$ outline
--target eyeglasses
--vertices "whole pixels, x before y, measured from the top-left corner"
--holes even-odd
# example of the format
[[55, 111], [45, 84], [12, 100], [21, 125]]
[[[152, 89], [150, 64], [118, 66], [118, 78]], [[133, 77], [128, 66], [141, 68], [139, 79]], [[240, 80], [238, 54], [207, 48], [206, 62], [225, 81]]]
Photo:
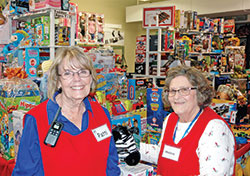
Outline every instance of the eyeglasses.
[[61, 74], [57, 74], [63, 78], [63, 79], [68, 80], [72, 79], [74, 77], [75, 73], [78, 74], [79, 77], [81, 78], [85, 78], [89, 76], [90, 76], [91, 72], [89, 71], [91, 70], [84, 69], [80, 70], [76, 72], [70, 71], [68, 70]]
[[166, 91], [169, 97], [171, 97], [175, 96], [177, 92], [182, 96], [186, 96], [189, 95], [191, 90], [194, 90], [198, 88], [196, 87], [193, 87], [189, 88], [182, 88], [174, 90], [175, 89], [169, 90]]

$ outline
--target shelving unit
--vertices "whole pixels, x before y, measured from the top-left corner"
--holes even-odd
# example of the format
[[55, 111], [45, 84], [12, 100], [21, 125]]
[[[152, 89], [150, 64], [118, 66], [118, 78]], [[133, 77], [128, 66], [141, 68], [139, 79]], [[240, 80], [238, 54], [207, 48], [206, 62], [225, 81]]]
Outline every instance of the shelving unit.
[[[161, 53], [166, 53], [166, 51], [162, 51], [161, 45], [162, 35], [162, 29], [166, 27], [155, 26], [157, 27], [146, 27], [146, 71], [145, 69], [146, 73], [146, 76], [149, 76], [149, 58], [150, 54], [157, 54], [157, 76], [160, 76], [161, 57]], [[158, 34], [157, 39], [158, 42], [157, 47], [157, 51], [150, 51], [150, 46], [149, 48], [150, 42], [150, 30], [157, 30]]]
[[[24, 14], [18, 15], [9, 15], [9, 20], [28, 21], [30, 22], [32, 19], [45, 15], [50, 16], [50, 44], [47, 46], [30, 46], [28, 47], [43, 48], [49, 48], [50, 50], [50, 59], [54, 59], [55, 55], [55, 48], [59, 47], [63, 47], [64, 46], [55, 45], [55, 17], [57, 16], [61, 16], [66, 17], [70, 19], [70, 27], [71, 25], [70, 32], [70, 44], [71, 46], [75, 45], [75, 34], [76, 18], [76, 14], [72, 13], [73, 12], [59, 10], [53, 9], [48, 9], [39, 11], [35, 12], [32, 12]], [[22, 48], [27, 48], [25, 47], [19, 47]], [[9, 23], [12, 24], [12, 22]]]

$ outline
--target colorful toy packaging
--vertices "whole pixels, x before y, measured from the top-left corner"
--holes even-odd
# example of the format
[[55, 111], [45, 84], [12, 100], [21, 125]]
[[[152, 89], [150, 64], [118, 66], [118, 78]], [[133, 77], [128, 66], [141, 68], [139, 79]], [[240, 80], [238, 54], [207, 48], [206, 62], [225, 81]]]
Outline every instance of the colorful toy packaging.
[[213, 99], [211, 105], [210, 104], [211, 109], [212, 109], [219, 115], [223, 118], [229, 123], [235, 123], [236, 121], [236, 116], [237, 110], [236, 106], [237, 108], [236, 102], [232, 101], [216, 99]]
[[25, 114], [28, 111], [18, 110], [14, 110], [12, 114], [13, 116], [13, 127], [14, 137], [14, 141], [15, 157], [16, 160], [17, 155], [20, 142], [21, 136], [22, 136], [23, 124], [23, 118]]
[[29, 0], [29, 10], [32, 11], [36, 11], [44, 9], [52, 8], [57, 9], [61, 9], [61, 0]]
[[164, 119], [169, 113], [170, 112], [164, 111], [164, 105], [162, 99], [162, 93], [163, 89], [162, 88], [156, 89], [158, 88], [148, 88], [147, 91], [147, 119], [148, 129], [155, 131], [158, 131], [157, 128], [161, 130]]
[[37, 70], [39, 63], [39, 48], [26, 48], [25, 51], [25, 70], [28, 75], [30, 78], [34, 78], [37, 77]]
[[116, 116], [112, 116], [111, 119], [112, 129], [113, 129], [118, 125], [127, 126], [129, 132], [133, 134], [136, 144], [137, 147], [141, 146], [140, 145], [141, 127], [141, 119], [140, 115], [137, 115], [128, 113], [126, 114]]
[[[153, 85], [153, 79], [151, 78], [137, 78], [135, 79], [128, 79], [128, 96], [127, 98], [135, 101], [135, 109], [143, 108], [143, 104], [146, 104], [146, 94], [147, 88], [152, 87]], [[140, 106], [141, 104], [142, 106]]]
[[40, 103], [40, 98], [38, 86], [30, 79], [23, 79], [14, 77], [10, 79], [6, 78], [0, 80], [0, 150], [3, 155], [4, 159], [11, 159], [15, 157], [14, 146], [14, 140], [13, 121], [13, 117], [12, 112], [15, 110], [22, 110], [27, 111]]

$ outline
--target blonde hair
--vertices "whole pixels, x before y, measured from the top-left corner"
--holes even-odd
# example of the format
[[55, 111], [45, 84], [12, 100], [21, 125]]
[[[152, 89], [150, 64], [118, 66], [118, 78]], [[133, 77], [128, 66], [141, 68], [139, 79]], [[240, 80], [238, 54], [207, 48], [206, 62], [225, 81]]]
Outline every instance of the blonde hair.
[[82, 68], [87, 69], [90, 71], [92, 79], [91, 90], [89, 91], [93, 92], [95, 91], [97, 82], [96, 72], [93, 66], [93, 64], [90, 58], [84, 53], [83, 49], [77, 46], [73, 46], [69, 47], [62, 47], [57, 49], [56, 52], [56, 56], [51, 66], [50, 66], [48, 78], [48, 98], [53, 99], [53, 96], [58, 89], [59, 89], [58, 85], [59, 81], [59, 75], [58, 71], [59, 65], [65, 60], [67, 64], [68, 63], [70, 67], [75, 68]]

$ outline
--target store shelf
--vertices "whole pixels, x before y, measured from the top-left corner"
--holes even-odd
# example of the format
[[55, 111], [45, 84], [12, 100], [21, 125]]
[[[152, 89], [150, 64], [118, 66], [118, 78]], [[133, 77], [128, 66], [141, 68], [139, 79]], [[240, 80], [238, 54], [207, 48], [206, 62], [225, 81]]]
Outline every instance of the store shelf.
[[[53, 59], [54, 59], [55, 55], [55, 49], [61, 47], [69, 46], [69, 45], [55, 45], [55, 21], [56, 17], [61, 17], [70, 18], [70, 23], [71, 21], [70, 28], [70, 43], [71, 47], [73, 45], [75, 45], [75, 35], [76, 17], [75, 15], [77, 14], [67, 11], [59, 10], [51, 8], [49, 9], [32, 12], [27, 13], [18, 15], [14, 15], [10, 14], [9, 17], [10, 20], [25, 21], [29, 22], [33, 19], [42, 16], [49, 16], [50, 18], [50, 33], [49, 31], [50, 39], [50, 45], [46, 46], [26, 46], [17, 48], [19, 49], [23, 49], [28, 47], [41, 48], [49, 48], [50, 50], [50, 58]], [[75, 20], [74, 18], [75, 16]]]

